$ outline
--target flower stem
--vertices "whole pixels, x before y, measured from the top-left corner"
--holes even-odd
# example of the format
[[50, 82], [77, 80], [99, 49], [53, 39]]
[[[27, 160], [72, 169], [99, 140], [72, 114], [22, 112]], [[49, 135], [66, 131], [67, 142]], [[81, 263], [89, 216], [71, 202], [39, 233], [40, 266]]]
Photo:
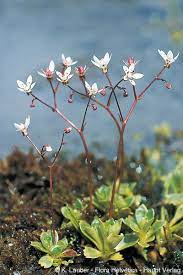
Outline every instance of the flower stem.
[[[120, 117], [120, 120], [123, 121], [123, 117], [119, 103], [116, 95], [115, 90], [109, 77], [107, 73], [105, 73], [105, 75], [109, 83], [111, 90], [112, 94], [114, 95], [115, 99], [118, 109]], [[107, 106], [109, 106], [108, 104]]]
[[87, 103], [84, 114], [81, 127], [81, 131], [84, 131], [85, 123], [86, 116], [88, 109], [91, 99], [91, 96], [90, 96]]
[[110, 203], [109, 208], [109, 218], [112, 218], [113, 214], [113, 208], [115, 196], [115, 193], [119, 190], [121, 178], [123, 174], [124, 168], [124, 135], [125, 125], [127, 125], [123, 123], [120, 133], [120, 137], [118, 147], [117, 158], [116, 162], [115, 175], [115, 179], [112, 187], [112, 191]]
[[[116, 118], [110, 109], [109, 106], [107, 106], [102, 103], [96, 99], [92, 98], [91, 97], [91, 101], [95, 102], [98, 105], [107, 111], [110, 116], [114, 122], [119, 132], [120, 132], [120, 125]], [[80, 92], [68, 85], [68, 89], [69, 88], [75, 93], [87, 98], [89, 98], [89, 96], [84, 94]]]
[[58, 88], [57, 86], [56, 89], [54, 89], [53, 84], [51, 79], [49, 79], [49, 81], [53, 94], [54, 104], [54, 108], [57, 109], [57, 104], [56, 95], [56, 91]]
[[86, 140], [82, 131], [61, 112], [60, 112], [57, 107], [56, 109], [54, 108], [50, 105], [45, 102], [41, 99], [38, 98], [38, 97], [31, 93], [32, 96], [41, 103], [53, 111], [54, 111], [65, 121], [73, 128], [77, 131], [80, 137], [84, 148], [87, 161], [88, 181], [88, 189], [90, 198], [90, 202], [89, 205], [91, 210], [93, 207], [93, 190], [94, 188], [92, 176], [92, 170], [91, 161], [89, 153], [88, 146], [86, 142]]
[[[113, 94], [113, 91], [111, 91], [107, 102], [107, 106], [110, 106], [112, 94]], [[124, 82], [124, 79], [122, 79], [118, 81], [114, 87], [114, 91], [123, 80]]]

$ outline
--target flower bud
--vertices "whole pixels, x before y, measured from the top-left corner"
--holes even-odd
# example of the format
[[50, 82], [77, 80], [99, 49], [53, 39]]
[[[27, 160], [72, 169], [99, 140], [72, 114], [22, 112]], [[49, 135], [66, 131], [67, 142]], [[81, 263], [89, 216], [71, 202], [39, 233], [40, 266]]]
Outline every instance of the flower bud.
[[124, 91], [123, 96], [124, 97], [128, 97], [128, 95], [127, 91]]
[[64, 133], [67, 134], [69, 134], [71, 132], [72, 128], [70, 127], [68, 127], [64, 129]]
[[104, 96], [106, 95], [106, 89], [104, 87], [100, 92], [101, 95]]
[[134, 58], [133, 57], [129, 57], [128, 60], [128, 65], [134, 64], [135, 62]]
[[172, 88], [172, 84], [167, 82], [166, 82], [164, 86], [168, 89], [171, 89]]
[[84, 66], [79, 66], [75, 68], [76, 73], [80, 76], [78, 77], [84, 77], [87, 69], [86, 66], [82, 67]]
[[97, 106], [96, 105], [92, 103], [91, 106], [94, 112], [95, 111], [97, 110]]
[[67, 101], [69, 102], [67, 103], [72, 103], [73, 101], [71, 97], [69, 97]]

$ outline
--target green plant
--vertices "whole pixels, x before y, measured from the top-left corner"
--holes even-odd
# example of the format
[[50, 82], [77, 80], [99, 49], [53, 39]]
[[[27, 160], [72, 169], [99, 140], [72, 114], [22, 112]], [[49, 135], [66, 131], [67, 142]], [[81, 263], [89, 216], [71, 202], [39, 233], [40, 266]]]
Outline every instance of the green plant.
[[160, 254], [163, 256], [167, 251], [165, 247], [165, 246], [177, 241], [183, 241], [183, 205], [179, 205], [181, 206], [178, 206], [172, 219], [170, 217], [167, 210], [163, 207], [161, 209], [161, 220], [164, 225], [158, 233], [156, 237], [157, 237], [157, 241]]
[[162, 178], [164, 182], [164, 201], [166, 204], [170, 204], [179, 205], [183, 204], [183, 195], [182, 191], [183, 183], [183, 160], [181, 160], [177, 165], [173, 171], [172, 171]]
[[75, 203], [71, 206], [67, 205], [61, 208], [61, 212], [65, 219], [70, 221], [68, 222], [70, 223], [64, 224], [63, 223], [62, 227], [69, 227], [70, 225], [74, 227], [77, 231], [80, 230], [79, 223], [79, 221], [83, 218], [83, 214], [82, 212], [86, 209], [87, 205], [84, 205], [82, 201], [79, 199], [77, 199]]
[[58, 234], [55, 230], [54, 232], [55, 236], [54, 235], [54, 239], [50, 230], [46, 231], [48, 232], [42, 232], [40, 238], [41, 242], [33, 241], [31, 243], [32, 246], [37, 249], [41, 251], [46, 253], [46, 255], [42, 256], [39, 261], [39, 263], [42, 267], [46, 268], [50, 268], [52, 266], [56, 267], [62, 265], [68, 265], [73, 262], [72, 259], [73, 257], [77, 256], [77, 254], [74, 250], [69, 248], [69, 244], [67, 239], [65, 238], [64, 238], [60, 240], [58, 238]]
[[99, 218], [95, 218], [91, 225], [84, 221], [80, 221], [80, 230], [84, 237], [85, 237], [95, 245], [95, 248], [87, 245], [84, 249], [84, 254], [86, 258], [100, 258], [106, 261], [110, 260], [119, 261], [123, 259], [123, 256], [118, 252], [124, 249], [135, 245], [138, 241], [138, 237], [134, 234], [125, 234], [127, 235], [120, 234], [122, 219], [116, 220], [111, 219], [104, 222], [102, 222]]
[[135, 214], [134, 216], [129, 216], [125, 219], [123, 219], [123, 222], [134, 231], [137, 235], [139, 239], [138, 240], [138, 246], [139, 252], [143, 254], [144, 257], [146, 257], [146, 253], [145, 248], [149, 247], [151, 243], [155, 238], [155, 234], [160, 230], [163, 225], [163, 221], [157, 220], [155, 220], [155, 216], [154, 209], [147, 209], [145, 205], [143, 204], [136, 209]]
[[[139, 205], [141, 200], [141, 196], [133, 194], [133, 190], [135, 186], [135, 183], [130, 184], [124, 184], [120, 187], [119, 192], [115, 194], [114, 207], [114, 216], [117, 217], [126, 215], [130, 213], [131, 211], [130, 207], [132, 207], [132, 205]], [[112, 186], [102, 185], [101, 187], [97, 189], [94, 195], [94, 197], [93, 202], [96, 208], [104, 212], [105, 214], [108, 211], [111, 198], [112, 190]]]

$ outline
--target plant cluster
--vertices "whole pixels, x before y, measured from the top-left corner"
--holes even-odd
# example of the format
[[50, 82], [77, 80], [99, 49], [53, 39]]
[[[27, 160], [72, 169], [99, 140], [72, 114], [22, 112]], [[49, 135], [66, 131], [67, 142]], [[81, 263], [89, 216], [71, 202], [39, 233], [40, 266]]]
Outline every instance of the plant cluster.
[[[65, 57], [62, 53], [62, 64], [57, 66], [52, 60], [48, 67], [39, 72], [40, 76], [44, 77], [50, 86], [54, 104], [48, 103], [33, 92], [36, 86], [31, 75], [27, 78], [27, 82], [17, 81], [18, 89], [28, 95], [31, 99], [31, 107], [36, 107], [37, 102], [49, 109], [66, 122], [66, 127], [63, 131], [59, 148], [54, 156], [49, 157], [48, 153], [52, 151], [52, 147], [48, 144], [44, 144], [40, 149], [35, 145], [29, 133], [30, 115], [26, 118], [25, 123], [15, 124], [16, 129], [31, 143], [36, 151], [46, 164], [49, 170], [50, 192], [49, 205], [53, 211], [53, 168], [65, 143], [66, 136], [73, 130], [77, 132], [83, 145], [88, 175], [88, 191], [89, 197], [77, 201], [72, 205], [62, 207], [61, 212], [65, 219], [61, 227], [63, 231], [68, 227], [73, 227], [75, 233], [80, 235], [84, 239], [83, 253], [86, 258], [94, 259], [98, 258], [107, 261], [119, 261], [123, 259], [122, 251], [132, 246], [147, 260], [149, 248], [156, 249], [162, 256], [166, 251], [166, 247], [170, 247], [170, 242], [182, 241], [182, 235], [181, 229], [182, 223], [182, 185], [182, 162], [178, 163], [176, 169], [167, 175], [161, 169], [157, 169], [157, 156], [155, 151], [155, 162], [151, 151], [147, 161], [153, 172], [152, 186], [159, 178], [163, 184], [163, 192], [161, 202], [161, 211], [155, 214], [154, 208], [148, 206], [145, 196], [137, 192], [139, 185], [135, 182], [129, 182], [123, 183], [124, 169], [124, 135], [127, 124], [139, 102], [155, 82], [161, 81], [168, 90], [173, 86], [162, 77], [163, 72], [172, 66], [179, 54], [175, 58], [170, 50], [166, 55], [162, 50], [157, 50], [164, 61], [163, 66], [144, 89], [138, 91], [136, 87], [136, 81], [145, 75], [136, 72], [136, 67], [139, 62], [130, 56], [124, 63], [123, 68], [124, 73], [116, 84], [112, 83], [109, 72], [109, 65], [112, 55], [106, 53], [104, 57], [100, 59], [94, 56], [91, 62], [101, 71], [107, 82], [104, 86], [100, 87], [95, 83], [89, 85], [87, 77], [88, 71], [87, 66], [76, 66], [75, 72], [81, 85], [81, 89], [76, 89], [71, 86], [71, 82], [74, 76], [71, 67], [78, 62], [69, 57]], [[85, 135], [87, 113], [90, 108], [97, 112], [98, 107], [103, 108], [110, 117], [118, 130], [119, 140], [117, 147], [117, 157], [115, 163], [115, 175], [113, 183], [108, 183], [95, 190], [94, 185], [92, 161]], [[69, 241], [65, 238], [59, 241], [54, 222], [53, 214], [50, 230], [41, 234], [41, 242], [32, 242], [32, 246], [47, 254], [39, 260], [40, 265], [46, 268], [53, 266], [58, 267], [63, 264], [68, 265], [78, 255], [75, 250], [71, 248], [73, 241]], [[84, 112], [79, 126], [64, 114], [57, 99], [61, 89], [69, 91], [68, 103], [71, 104], [75, 95], [81, 96], [86, 100]], [[122, 90], [123, 97], [133, 97], [132, 103], [126, 114], [122, 111], [119, 94]], [[165, 207], [167, 204], [174, 205], [173, 211], [169, 214]], [[112, 110], [112, 99], [114, 99], [116, 110]], [[105, 103], [96, 97], [108, 98]], [[156, 130], [157, 136], [161, 136], [162, 131]], [[166, 138], [169, 135], [164, 126]], [[139, 174], [142, 168], [138, 167]]]

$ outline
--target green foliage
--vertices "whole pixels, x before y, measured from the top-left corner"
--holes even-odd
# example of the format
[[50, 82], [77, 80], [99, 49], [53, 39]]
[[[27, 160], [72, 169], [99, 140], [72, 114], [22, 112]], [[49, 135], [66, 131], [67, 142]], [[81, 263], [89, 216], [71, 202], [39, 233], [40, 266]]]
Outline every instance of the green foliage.
[[145, 255], [145, 251], [144, 249], [150, 246], [152, 242], [155, 238], [155, 234], [160, 230], [163, 225], [163, 221], [157, 220], [155, 220], [155, 216], [154, 209], [147, 209], [145, 205], [141, 204], [136, 210], [134, 216], [129, 216], [125, 219], [122, 221], [135, 232], [139, 238], [138, 243], [139, 248], [143, 255], [144, 257]]
[[171, 137], [172, 133], [172, 132], [171, 128], [169, 124], [165, 122], [164, 122], [158, 126], [155, 127], [154, 130], [157, 137], [160, 138], [160, 137], [166, 139]]
[[69, 244], [67, 239], [65, 237], [61, 240], [58, 239], [58, 234], [55, 230], [54, 233], [54, 238], [52, 233], [49, 229], [47, 232], [42, 232], [40, 238], [41, 242], [33, 241], [31, 243], [32, 246], [37, 249], [47, 254], [43, 256], [39, 259], [39, 263], [42, 267], [46, 268], [50, 268], [52, 266], [56, 267], [62, 265], [68, 265], [68, 264], [73, 262], [72, 259], [68, 259], [77, 256], [77, 254], [74, 250], [69, 248]]
[[183, 160], [181, 160], [177, 165], [174, 170], [169, 173], [165, 176], [163, 177], [164, 185], [164, 200], [166, 204], [171, 204], [178, 205], [183, 204], [183, 164]]
[[160, 254], [163, 256], [165, 252], [167, 252], [166, 248], [163, 246], [166, 246], [166, 244], [170, 244], [173, 242], [179, 241], [183, 241], [183, 204], [179, 206], [178, 206], [172, 219], [169, 216], [168, 212], [165, 207], [162, 207], [161, 210], [161, 220], [164, 225], [163, 226], [159, 232], [158, 231], [157, 238], [158, 246]]
[[84, 250], [84, 254], [86, 258], [90, 258], [94, 259], [96, 258], [100, 258], [106, 261], [111, 260], [115, 261], [119, 261], [123, 259], [123, 256], [118, 252], [128, 247], [134, 246], [138, 242], [138, 237], [134, 234], [125, 234], [127, 235], [120, 234], [122, 219], [116, 220], [111, 219], [104, 222], [102, 222], [99, 218], [95, 218], [91, 225], [84, 221], [80, 221], [80, 230], [84, 237], [92, 243], [96, 247], [94, 248], [90, 246], [85, 246]]
[[[65, 227], [68, 227], [70, 225], [74, 227], [78, 232], [79, 228], [79, 222], [82, 218], [83, 217], [83, 213], [82, 212], [86, 209], [87, 205], [84, 205], [81, 200], [77, 199], [75, 203], [74, 203], [72, 207], [67, 205], [61, 208], [62, 215], [64, 216], [66, 220], [70, 220], [69, 221]], [[64, 227], [64, 226], [65, 225], [61, 226]]]
[[[122, 184], [118, 193], [115, 194], [114, 207], [114, 216], [117, 217], [126, 215], [130, 213], [131, 211], [131, 207], [135, 205], [139, 205], [141, 201], [141, 196], [139, 195], [134, 195], [133, 191], [135, 187], [136, 183], [131, 183], [133, 184]], [[96, 208], [104, 212], [105, 214], [108, 211], [112, 193], [112, 186], [102, 185], [101, 187], [97, 189], [94, 195], [94, 201], [93, 201]]]

